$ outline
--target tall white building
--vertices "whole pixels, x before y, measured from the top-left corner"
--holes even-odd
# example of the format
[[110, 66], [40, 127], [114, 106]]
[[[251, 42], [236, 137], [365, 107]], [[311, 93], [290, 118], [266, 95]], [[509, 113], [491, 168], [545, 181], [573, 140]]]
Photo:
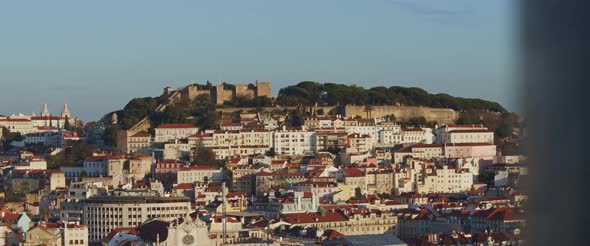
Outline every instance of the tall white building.
[[473, 178], [474, 174], [462, 169], [447, 165], [443, 165], [442, 168], [436, 168], [435, 166], [425, 167], [421, 175], [418, 179], [416, 186], [416, 191], [421, 194], [434, 193], [458, 193], [470, 190], [473, 184]]
[[306, 126], [298, 127], [290, 127], [284, 126], [281, 128], [277, 128], [272, 134], [272, 146], [277, 154], [294, 155], [302, 155], [308, 153], [313, 153], [317, 151], [316, 134], [314, 131], [307, 130]]

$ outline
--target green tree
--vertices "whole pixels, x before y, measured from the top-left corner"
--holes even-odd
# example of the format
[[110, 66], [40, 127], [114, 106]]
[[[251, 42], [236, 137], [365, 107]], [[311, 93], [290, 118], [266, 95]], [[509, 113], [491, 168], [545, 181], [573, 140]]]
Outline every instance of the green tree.
[[357, 199], [361, 199], [363, 197], [362, 192], [360, 187], [356, 187], [355, 190], [355, 198]]
[[66, 114], [64, 125], [64, 129], [66, 130], [70, 130], [68, 131], [72, 130], [72, 128], [71, 124], [69, 120], [69, 118]]
[[304, 125], [304, 118], [303, 113], [299, 110], [293, 110], [288, 113], [286, 120], [287, 123], [292, 126], [300, 126]]
[[485, 184], [492, 185], [494, 182], [494, 178], [495, 174], [492, 172], [486, 171], [482, 171], [484, 172], [480, 172], [477, 179], [478, 179], [479, 182], [487, 183]]
[[193, 149], [193, 160], [191, 163], [192, 166], [217, 166], [219, 165], [216, 159], [215, 153], [209, 148], [205, 147], [202, 143], [201, 141], [197, 141]]
[[373, 109], [374, 109], [372, 105], [367, 105], [364, 108], [365, 113], [366, 111], [366, 117], [367, 119], [371, 118]]
[[115, 147], [117, 146], [118, 132], [119, 129], [117, 125], [113, 125], [113, 126], [106, 128], [103, 134], [103, 138], [104, 144], [108, 146]]
[[271, 157], [275, 157], [276, 155], [276, 153], [275, 148], [271, 148], [267, 151], [266, 151], [265, 155]]
[[2, 127], [3, 134], [2, 135], [4, 140], [3, 143], [5, 148], [8, 149], [10, 148], [10, 143], [14, 142], [15, 141], [22, 141], [24, 138], [20, 133], [16, 132], [10, 132], [7, 128], [3, 127]]

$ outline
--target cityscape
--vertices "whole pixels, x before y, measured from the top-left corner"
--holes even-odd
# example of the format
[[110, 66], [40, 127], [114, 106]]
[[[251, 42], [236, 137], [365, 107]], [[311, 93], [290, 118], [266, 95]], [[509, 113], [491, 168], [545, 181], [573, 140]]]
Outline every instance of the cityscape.
[[256, 81], [247, 84], [213, 83], [208, 82], [179, 88], [165, 87], [159, 96], [132, 99], [122, 110], [107, 113], [99, 121], [83, 122], [65, 104], [60, 112], [51, 113], [46, 103], [39, 113], [16, 113], [0, 117], [3, 144], [0, 154], [2, 164], [1, 245], [525, 245], [525, 241], [527, 193], [523, 191], [528, 175], [527, 157], [522, 150], [526, 140], [526, 120], [493, 102], [429, 94], [421, 89], [400, 87], [366, 89], [362, 87], [307, 81], [281, 88], [277, 97], [271, 94], [272, 83]]
[[[0, 246], [426, 246], [449, 245], [474, 246], [585, 245], [583, 228], [583, 189], [588, 173], [580, 154], [585, 147], [583, 121], [586, 94], [581, 86], [573, 86], [575, 69], [584, 66], [559, 64], [577, 59], [575, 50], [585, 42], [567, 40], [581, 37], [573, 22], [559, 27], [556, 22], [578, 19], [566, 13], [543, 19], [537, 1], [529, 8], [519, 1], [426, 0], [172, 1], [63, 1], [13, 1], [0, 4], [0, 169]], [[552, 5], [552, 11], [567, 7], [566, 2]]]

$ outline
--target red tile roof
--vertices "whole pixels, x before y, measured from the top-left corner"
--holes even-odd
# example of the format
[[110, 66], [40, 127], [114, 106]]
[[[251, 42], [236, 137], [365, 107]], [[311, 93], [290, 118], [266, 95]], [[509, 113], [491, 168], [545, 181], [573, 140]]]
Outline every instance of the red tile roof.
[[194, 184], [190, 183], [179, 183], [181, 184], [177, 184], [173, 189], [182, 190], [187, 190], [192, 189], [194, 188]]
[[460, 129], [462, 130], [452, 130], [448, 132], [451, 133], [493, 133], [493, 131], [487, 130], [482, 130], [484, 129], [478, 130], [479, 129], [468, 130], [464, 130]]
[[337, 212], [327, 211], [323, 217], [320, 213], [290, 213], [284, 215], [286, 222], [293, 224], [304, 224], [308, 223], [329, 222], [348, 221], [347, 217]]
[[143, 137], [141, 138], [151, 137], [151, 135], [149, 133], [145, 132], [139, 132], [135, 134], [130, 137], [136, 138]]
[[407, 128], [403, 127], [402, 130], [403, 131], [423, 131], [423, 129], [418, 127], [412, 128]]
[[197, 127], [190, 124], [178, 123], [174, 123], [172, 124], [163, 124], [157, 127], [158, 128], [165, 128], [169, 129], [182, 128], [197, 128]]
[[365, 175], [360, 169], [356, 168], [345, 168], [343, 169], [345, 177], [364, 177]]
[[188, 167], [184, 167], [180, 169], [180, 171], [184, 171], [199, 170], [218, 170], [212, 167], [206, 166], [190, 166]]

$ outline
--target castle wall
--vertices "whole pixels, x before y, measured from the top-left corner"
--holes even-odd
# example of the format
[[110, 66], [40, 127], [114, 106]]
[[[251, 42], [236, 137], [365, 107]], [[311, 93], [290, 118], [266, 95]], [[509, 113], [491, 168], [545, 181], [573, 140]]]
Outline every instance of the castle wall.
[[231, 98], [232, 100], [234, 94], [232, 90], [225, 90], [223, 84], [221, 84], [216, 86], [216, 93], [215, 98], [216, 104], [222, 104], [226, 101], [231, 101]]
[[255, 87], [254, 89], [250, 89], [248, 85], [245, 85], [241, 84], [239, 85], [235, 85], [235, 90], [236, 96], [241, 96], [250, 99], [254, 98], [256, 94]]
[[178, 91], [174, 91], [170, 93], [172, 94], [168, 96], [168, 101], [172, 103], [178, 103], [182, 101], [182, 93]]
[[[458, 119], [459, 113], [451, 109], [423, 107], [389, 106], [374, 106], [370, 116], [374, 117], [381, 117], [393, 114], [395, 115], [397, 120], [404, 121], [417, 117], [425, 117], [427, 121], [435, 121], [441, 124], [452, 124]], [[343, 107], [331, 106], [320, 106], [315, 108], [316, 110], [321, 109], [326, 113], [331, 115], [338, 114], [342, 114], [348, 117], [352, 117], [361, 116], [362, 118], [366, 118], [365, 106], [347, 106]], [[230, 113], [241, 110], [245, 112], [252, 110], [256, 110], [256, 108], [221, 108], [216, 111], [226, 113]], [[262, 107], [261, 110], [265, 112], [270, 112], [277, 109], [284, 109], [293, 110], [298, 108], [296, 107]]]
[[[460, 114], [452, 109], [438, 108], [423, 107], [391, 106], [372, 106], [372, 110], [369, 114], [373, 117], [382, 117], [388, 115], [394, 114], [397, 120], [405, 121], [412, 118], [424, 116], [427, 121], [435, 121], [441, 124], [453, 124], [458, 118]], [[365, 106], [345, 106], [345, 115], [349, 117], [355, 117], [357, 116], [366, 117]]]
[[199, 87], [192, 85], [190, 85], [186, 87], [183, 89], [182, 95], [183, 93], [182, 100], [185, 101], [190, 102], [194, 100], [195, 100], [196, 97], [203, 94], [211, 96], [211, 90], [207, 89], [199, 89]]
[[255, 85], [256, 89], [256, 95], [254, 96], [260, 97], [265, 96], [269, 98], [272, 98], [271, 89], [271, 82], [262, 82], [256, 81], [254, 85]]

